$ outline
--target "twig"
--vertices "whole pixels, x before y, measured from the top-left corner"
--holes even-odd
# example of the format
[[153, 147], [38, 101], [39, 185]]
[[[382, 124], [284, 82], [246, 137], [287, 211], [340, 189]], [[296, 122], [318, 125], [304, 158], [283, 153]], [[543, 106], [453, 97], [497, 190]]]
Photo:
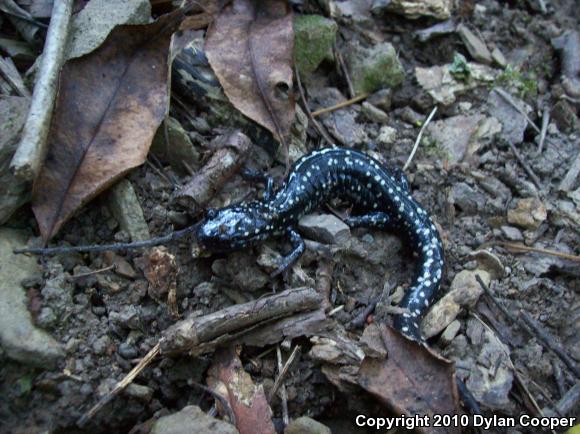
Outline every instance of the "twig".
[[565, 387], [565, 382], [564, 378], [562, 374], [562, 371], [557, 360], [552, 360], [552, 365], [554, 376], [560, 397], [562, 397], [566, 394]]
[[[576, 377], [580, 379], [580, 370], [565, 352], [556, 342], [555, 338], [540, 328], [540, 327], [526, 312], [520, 311], [519, 318], [511, 314], [495, 297], [489, 288], [477, 274], [476, 279], [480, 286], [485, 292], [491, 300], [510, 321], [521, 329], [543, 342], [545, 346], [553, 352], [570, 370]], [[522, 321], [518, 321], [520, 317]]]
[[497, 242], [493, 244], [500, 246], [525, 252], [530, 252], [541, 253], [562, 258], [573, 261], [580, 262], [580, 256], [576, 255], [569, 254], [548, 249], [532, 247], [526, 246], [522, 244], [513, 243], [507, 242]]
[[547, 416], [562, 416], [566, 414], [575, 408], [579, 408], [578, 407], [580, 400], [580, 382], [577, 382], [572, 388], [568, 390], [556, 404], [554, 409], [544, 409]]
[[412, 150], [403, 168], [403, 172], [407, 169], [411, 162], [417, 150], [421, 140], [423, 134], [426, 128], [431, 121], [435, 114], [437, 110], [437, 106], [435, 106], [423, 124], [420, 130]]
[[507, 142], [514, 155], [520, 164], [526, 172], [530, 177], [538, 189], [542, 190], [542, 185], [540, 180], [530, 167], [524, 160], [515, 147], [509, 140]]
[[550, 115], [548, 107], [545, 107], [543, 113], [542, 119], [542, 123], [538, 148], [538, 154], [541, 154], [543, 150], [544, 143], [546, 138], [547, 129], [549, 124], [550, 119]]
[[77, 421], [77, 426], [82, 427], [102, 408], [123, 390], [136, 378], [139, 373], [153, 361], [160, 351], [160, 345], [158, 342], [141, 360], [115, 387], [114, 389], [102, 398], [87, 412]]
[[338, 62], [340, 68], [347, 84], [348, 89], [350, 98], [354, 98], [356, 94], [355, 95], [354, 87], [347, 68], [341, 53], [340, 52], [335, 41], [333, 46], [335, 57]]
[[209, 394], [217, 401], [219, 401], [231, 424], [236, 425], [236, 418], [234, 413], [228, 400], [223, 396], [219, 393], [212, 389], [195, 381], [190, 381], [190, 384], [194, 386], [199, 388]]
[[34, 89], [30, 108], [26, 122], [23, 129], [21, 141], [9, 167], [18, 178], [27, 181], [33, 181], [39, 173], [47, 151], [47, 140], [58, 83], [58, 75], [64, 60], [64, 53], [67, 40], [69, 23], [72, 11], [73, 0], [55, 0], [51, 19], [44, 48], [38, 77]]
[[113, 265], [96, 270], [71, 276], [72, 279], [76, 279], [85, 277], [101, 273], [115, 268], [115, 264], [111, 264]]
[[297, 345], [286, 362], [284, 366], [277, 377], [268, 397], [268, 401], [271, 402], [281, 384], [284, 379], [291, 364], [294, 360], [298, 352], [302, 348], [298, 345]]
[[128, 243], [119, 243], [104, 245], [90, 245], [74, 246], [43, 248], [31, 248], [15, 249], [13, 253], [18, 254], [27, 253], [43, 255], [66, 254], [76, 252], [103, 252], [108, 250], [115, 251], [129, 249], [134, 249], [159, 245], [179, 239], [195, 231], [200, 224], [200, 222], [177, 231], [172, 232], [164, 236], [145, 240]]
[[363, 93], [363, 94], [339, 103], [335, 105], [317, 110], [317, 111], [312, 112], [312, 116], [316, 117], [322, 114], [334, 111], [348, 106], [363, 100], [367, 98], [371, 94], [367, 93]]
[[552, 336], [545, 330], [526, 312], [521, 312], [520, 316], [529, 328], [533, 331], [535, 336], [541, 341], [543, 342], [546, 347], [553, 351], [578, 379], [580, 379], [580, 368], [577, 367], [575, 363], [565, 351], [556, 341], [555, 337]]
[[304, 90], [301, 82], [301, 78], [298, 69], [295, 63], [294, 67], [295, 75], [300, 96], [306, 113], [309, 119], [313, 124], [316, 129], [323, 138], [327, 141], [329, 145], [333, 145], [334, 141], [330, 137], [326, 131], [314, 117], [309, 107], [306, 99]]
[[[280, 386], [280, 396], [282, 403], [283, 422], [286, 427], [289, 423], [289, 419], [287, 399], [287, 393], [286, 388], [283, 381]], [[277, 359], [278, 369], [279, 374], [281, 375], [284, 369], [282, 360], [282, 356], [280, 348], [280, 345], [277, 345], [276, 348]]]

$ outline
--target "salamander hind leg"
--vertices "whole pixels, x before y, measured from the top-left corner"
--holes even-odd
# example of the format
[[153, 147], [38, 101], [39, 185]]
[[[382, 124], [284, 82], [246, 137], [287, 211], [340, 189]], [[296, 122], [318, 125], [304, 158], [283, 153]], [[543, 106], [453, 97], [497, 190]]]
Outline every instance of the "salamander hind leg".
[[270, 176], [266, 174], [247, 168], [243, 168], [240, 172], [240, 174], [244, 180], [249, 181], [256, 182], [260, 182], [265, 185], [265, 189], [263, 195], [263, 200], [268, 201], [272, 198], [273, 194], [274, 186], [274, 179]]
[[388, 213], [382, 212], [371, 212], [364, 215], [358, 216], [350, 216], [344, 220], [347, 225], [351, 228], [363, 227], [366, 228], [384, 228], [390, 224], [391, 219]]
[[274, 277], [280, 274], [290, 267], [304, 252], [305, 248], [305, 244], [301, 236], [292, 228], [288, 228], [286, 234], [291, 242], [292, 248], [291, 253], [284, 257], [280, 260], [278, 268], [271, 274], [271, 277]]

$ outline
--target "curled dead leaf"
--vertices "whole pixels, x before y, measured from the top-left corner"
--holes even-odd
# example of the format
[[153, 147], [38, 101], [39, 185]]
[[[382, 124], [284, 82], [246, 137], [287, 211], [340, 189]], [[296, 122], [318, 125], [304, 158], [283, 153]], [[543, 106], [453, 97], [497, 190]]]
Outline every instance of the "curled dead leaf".
[[33, 187], [32, 207], [44, 241], [50, 239], [77, 210], [133, 168], [144, 162], [155, 132], [166, 114], [168, 103], [168, 57], [171, 35], [183, 18], [183, 11], [179, 10], [163, 16], [152, 24], [119, 26], [111, 32], [101, 47], [87, 55], [67, 62], [61, 72], [55, 111], [48, 140], [48, 153], [43, 167]]

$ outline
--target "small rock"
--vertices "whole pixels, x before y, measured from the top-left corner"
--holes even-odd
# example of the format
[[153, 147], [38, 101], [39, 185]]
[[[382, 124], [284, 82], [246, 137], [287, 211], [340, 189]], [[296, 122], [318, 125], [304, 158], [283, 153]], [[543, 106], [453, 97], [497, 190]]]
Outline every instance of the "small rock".
[[12, 214], [16, 210], [28, 201], [30, 196], [30, 189], [27, 182], [20, 181], [13, 175], [9, 168], [13, 156], [19, 143], [20, 132], [24, 124], [28, 110], [29, 104], [29, 98], [7, 96], [0, 99], [0, 118], [2, 121], [0, 124], [0, 189], [2, 192], [0, 195], [0, 224], [4, 223]]
[[438, 334], [448, 326], [457, 316], [463, 307], [470, 307], [476, 304], [483, 291], [483, 290], [475, 278], [477, 274], [487, 286], [490, 281], [490, 274], [486, 271], [477, 269], [473, 271], [464, 270], [457, 274], [453, 280], [451, 286], [450, 291], [438, 301], [436, 302], [426, 315], [422, 322], [422, 327], [423, 335], [427, 339]]
[[470, 73], [469, 80], [456, 80], [451, 73], [452, 64], [431, 67], [427, 68], [419, 67], [415, 67], [415, 76], [420, 86], [438, 103], [448, 106], [454, 103], [457, 96], [479, 86], [493, 83], [498, 72], [487, 66], [472, 62], [468, 62], [466, 66]]
[[557, 126], [559, 130], [564, 132], [569, 133], [579, 130], [580, 126], [580, 122], [575, 112], [575, 110], [568, 102], [564, 100], [559, 100], [553, 107], [551, 112], [551, 116]]
[[431, 17], [440, 20], [446, 20], [450, 18], [453, 7], [453, 0], [447, 0], [411, 1], [407, 0], [374, 0], [371, 9], [374, 13], [383, 12], [393, 12], [402, 15], [407, 18], [412, 19], [416, 19], [422, 17]]
[[28, 236], [25, 232], [0, 227], [0, 343], [7, 357], [22, 363], [43, 368], [52, 368], [64, 355], [62, 347], [47, 333], [35, 327], [27, 307], [27, 295], [19, 283], [24, 279], [40, 272], [36, 262], [36, 258], [23, 255], [15, 255], [12, 250], [25, 247]]
[[502, 262], [498, 256], [491, 252], [486, 250], [478, 250], [469, 255], [478, 262], [478, 268], [487, 271], [490, 275], [491, 279], [498, 279], [502, 278], [506, 276], [506, 270]]
[[127, 24], [147, 24], [151, 18], [151, 3], [147, 0], [90, 0], [86, 6], [71, 19], [66, 57], [68, 59], [79, 57], [92, 51], [101, 45], [113, 28], [118, 25]]
[[181, 411], [162, 417], [155, 421], [149, 434], [240, 434], [233, 425], [212, 417], [203, 412], [198, 406], [185, 406]]
[[379, 123], [386, 123], [389, 119], [388, 115], [383, 111], [374, 106], [368, 102], [362, 102], [362, 107], [361, 112], [369, 121]]
[[111, 340], [108, 335], [104, 335], [95, 340], [95, 341], [92, 346], [93, 350], [93, 352], [97, 355], [101, 355], [105, 354], [105, 353], [111, 344]]
[[329, 244], [344, 244], [350, 237], [350, 228], [343, 222], [335, 216], [331, 214], [311, 214], [303, 217], [299, 220], [298, 227], [305, 235], [313, 240]]
[[354, 89], [357, 94], [362, 93], [371, 93], [385, 87], [395, 87], [401, 84], [404, 79], [404, 70], [398, 58], [395, 50], [392, 44], [384, 42], [376, 44], [371, 48], [365, 48], [356, 43], [351, 43], [345, 51], [345, 59], [349, 68]]
[[128, 233], [133, 241], [150, 239], [149, 229], [145, 220], [139, 200], [131, 183], [127, 180], [123, 179], [110, 189], [108, 202], [111, 211], [119, 223], [122, 229]]
[[491, 53], [492, 58], [495, 63], [502, 68], [505, 68], [507, 65], [507, 61], [504, 56], [500, 49], [496, 46]]
[[461, 115], [455, 116], [434, 122], [427, 127], [427, 131], [432, 139], [436, 141], [438, 145], [446, 151], [450, 163], [455, 164], [474, 154], [478, 150], [477, 141], [477, 135], [480, 125], [486, 117], [478, 113], [470, 116]]
[[126, 277], [130, 279], [134, 279], [137, 275], [134, 269], [128, 261], [123, 257], [118, 255], [111, 251], [103, 252], [104, 263], [108, 266], [114, 265], [114, 272], [121, 276]]
[[[528, 124], [525, 116], [517, 110], [495, 91], [491, 91], [488, 97], [488, 113], [492, 116], [500, 121], [502, 125], [502, 129], [500, 133], [500, 137], [512, 144], [517, 144], [522, 142], [524, 138], [524, 133]], [[512, 98], [518, 105], [524, 109], [526, 113], [530, 113], [531, 109], [527, 104], [512, 95]]]
[[432, 38], [437, 37], [451, 33], [454, 33], [456, 30], [456, 24], [453, 19], [449, 19], [449, 20], [439, 23], [427, 28], [415, 31], [413, 36], [421, 42], [426, 42]]
[[476, 214], [481, 206], [485, 203], [486, 199], [484, 195], [477, 191], [467, 184], [462, 182], [453, 185], [450, 195], [453, 204], [455, 204], [464, 214], [469, 215]]
[[[177, 120], [171, 117], [167, 117], [163, 124], [158, 129], [151, 145], [151, 151], [163, 162], [168, 162], [175, 171], [182, 176], [191, 174], [190, 170], [196, 171], [200, 165], [200, 156], [198, 151], [193, 145], [191, 140], [187, 132]], [[167, 140], [164, 132], [167, 128]]]
[[518, 229], [512, 226], [507, 226], [505, 225], [500, 228], [503, 235], [507, 240], [514, 241], [523, 241], [523, 236], [522, 232]]
[[121, 310], [118, 312], [113, 311], [109, 313], [109, 320], [114, 323], [118, 325], [128, 329], [137, 330], [141, 328], [141, 323], [139, 315], [139, 311], [137, 307], [133, 305], [126, 305], [121, 307]]
[[452, 342], [455, 337], [459, 331], [461, 326], [461, 323], [457, 320], [455, 320], [449, 324], [441, 335], [440, 340], [440, 341], [443, 345], [447, 345], [451, 342]]
[[378, 143], [385, 145], [389, 145], [394, 144], [397, 138], [397, 129], [385, 125], [380, 128], [379, 133], [376, 139]]
[[547, 218], [547, 211], [545, 205], [538, 198], [526, 198], [518, 201], [515, 209], [508, 210], [507, 217], [508, 222], [517, 225], [526, 229], [536, 230]]
[[284, 434], [331, 434], [331, 430], [326, 426], [315, 420], [307, 416], [303, 416], [290, 422], [284, 431]]
[[146, 403], [151, 401], [153, 393], [153, 389], [147, 386], [141, 385], [134, 383], [130, 383], [123, 392], [126, 395], [133, 398]]
[[391, 89], [381, 89], [371, 95], [367, 99], [367, 101], [374, 106], [386, 112], [390, 111], [392, 102], [392, 95], [393, 93]]
[[132, 345], [125, 342], [124, 342], [119, 345], [119, 346], [117, 351], [120, 356], [127, 360], [129, 360], [137, 358], [138, 354], [138, 352], [136, 348]]
[[464, 25], [460, 24], [457, 29], [458, 34], [462, 40], [472, 58], [479, 62], [486, 64], [491, 64], [493, 59], [491, 54], [489, 50], [483, 41], [472, 32]]
[[310, 74], [315, 71], [322, 61], [327, 58], [332, 58], [332, 48], [335, 41], [338, 26], [334, 21], [319, 15], [295, 15], [293, 24], [294, 30], [294, 41], [295, 45], [294, 50], [296, 65], [301, 75]]

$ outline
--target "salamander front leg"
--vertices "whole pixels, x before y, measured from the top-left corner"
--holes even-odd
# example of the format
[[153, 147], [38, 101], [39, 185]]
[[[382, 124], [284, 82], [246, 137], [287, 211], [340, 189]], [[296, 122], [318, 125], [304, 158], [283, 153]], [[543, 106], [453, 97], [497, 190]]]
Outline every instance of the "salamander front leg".
[[292, 228], [288, 228], [286, 234], [289, 238], [292, 246], [292, 252], [280, 260], [278, 268], [271, 274], [271, 277], [275, 277], [283, 272], [293, 264], [303, 253], [305, 249], [305, 244], [301, 236]]
[[384, 212], [371, 212], [361, 216], [351, 216], [345, 219], [345, 223], [351, 228], [363, 227], [368, 228], [382, 228], [388, 225], [391, 220], [390, 216]]
[[257, 182], [261, 182], [265, 185], [265, 189], [263, 195], [263, 201], [269, 201], [273, 194], [274, 185], [274, 181], [272, 177], [266, 174], [253, 170], [247, 168], [241, 169], [240, 176], [247, 181]]

